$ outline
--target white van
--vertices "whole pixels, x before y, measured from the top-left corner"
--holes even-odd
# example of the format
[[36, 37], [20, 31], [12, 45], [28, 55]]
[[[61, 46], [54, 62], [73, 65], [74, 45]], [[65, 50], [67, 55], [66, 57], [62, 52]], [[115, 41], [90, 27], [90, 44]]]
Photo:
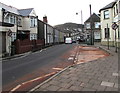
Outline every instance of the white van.
[[68, 37], [66, 38], [65, 39], [65, 44], [72, 44], [72, 38]]

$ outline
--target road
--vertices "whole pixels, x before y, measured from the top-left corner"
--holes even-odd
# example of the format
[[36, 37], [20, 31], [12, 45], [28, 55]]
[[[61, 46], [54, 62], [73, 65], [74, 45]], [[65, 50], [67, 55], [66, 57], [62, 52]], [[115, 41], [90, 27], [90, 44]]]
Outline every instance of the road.
[[68, 45], [62, 44], [62, 45], [58, 45], [50, 47], [46, 49], [40, 50], [42, 51], [35, 52], [25, 56], [9, 60], [6, 60], [2, 62], [2, 77], [3, 91], [8, 91], [10, 90], [19, 84], [33, 79], [49, 73], [57, 71], [54, 69], [52, 69], [56, 67], [63, 68], [64, 68], [69, 65], [73, 64], [73, 61], [67, 59], [71, 56], [69, 55], [75, 55], [75, 50], [77, 46], [77, 44], [66, 44]]

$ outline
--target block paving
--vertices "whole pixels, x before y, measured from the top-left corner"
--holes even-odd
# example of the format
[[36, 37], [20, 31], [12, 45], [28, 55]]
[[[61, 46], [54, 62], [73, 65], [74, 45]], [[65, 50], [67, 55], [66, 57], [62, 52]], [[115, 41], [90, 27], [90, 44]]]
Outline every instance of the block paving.
[[[118, 80], [119, 75], [118, 72], [118, 53], [116, 53], [114, 52], [114, 48], [112, 48], [108, 51], [111, 51], [111, 54], [109, 55], [110, 56], [104, 57], [87, 62], [79, 64], [72, 66], [56, 76], [47, 82], [43, 84], [33, 91], [33, 92], [36, 91], [116, 91], [117, 93], [119, 87]], [[106, 49], [106, 47], [104, 45], [102, 48]], [[99, 55], [98, 53], [97, 55]], [[80, 54], [79, 55], [80, 57]]]

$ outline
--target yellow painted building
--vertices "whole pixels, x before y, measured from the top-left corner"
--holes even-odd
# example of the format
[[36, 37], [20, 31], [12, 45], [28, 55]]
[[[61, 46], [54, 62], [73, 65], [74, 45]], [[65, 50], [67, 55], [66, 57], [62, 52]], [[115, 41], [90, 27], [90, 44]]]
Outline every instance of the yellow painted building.
[[120, 1], [119, 0], [115, 0], [117, 1], [114, 1], [107, 5], [101, 9], [100, 9], [99, 13], [100, 11], [101, 19], [101, 44], [103, 45], [107, 45], [109, 41], [109, 45], [111, 46], [115, 46], [115, 30], [112, 29], [112, 26], [114, 22], [118, 25], [118, 28], [116, 30], [116, 36], [117, 46], [119, 46], [120, 44], [120, 22], [119, 24], [120, 16]]

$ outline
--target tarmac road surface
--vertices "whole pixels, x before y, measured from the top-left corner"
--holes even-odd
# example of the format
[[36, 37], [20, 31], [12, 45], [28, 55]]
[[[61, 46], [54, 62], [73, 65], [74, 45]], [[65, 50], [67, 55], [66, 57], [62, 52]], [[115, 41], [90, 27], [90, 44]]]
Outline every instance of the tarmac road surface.
[[18, 85], [22, 83], [36, 78], [50, 73], [58, 71], [60, 69], [67, 67], [69, 65], [73, 64], [73, 60], [69, 60], [67, 59], [71, 56], [69, 55], [75, 55], [75, 50], [77, 46], [77, 44], [66, 44], [68, 45], [63, 44], [62, 45], [58, 45], [50, 47], [41, 51], [35, 52], [36, 53], [32, 53], [26, 56], [20, 57], [14, 59], [8, 60], [2, 62], [2, 77], [3, 91], [8, 91], [12, 89]]

